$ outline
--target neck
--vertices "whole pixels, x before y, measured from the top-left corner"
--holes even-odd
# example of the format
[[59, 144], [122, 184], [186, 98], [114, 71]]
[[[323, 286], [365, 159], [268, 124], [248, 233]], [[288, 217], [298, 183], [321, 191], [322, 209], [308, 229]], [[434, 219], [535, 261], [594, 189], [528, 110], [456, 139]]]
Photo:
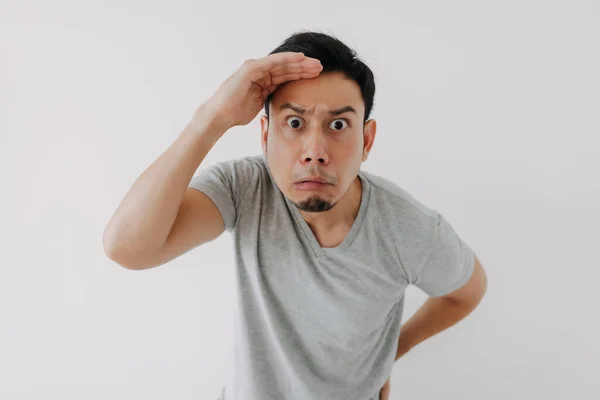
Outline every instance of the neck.
[[301, 214], [311, 229], [325, 232], [345, 226], [348, 227], [352, 225], [358, 214], [362, 198], [362, 184], [361, 179], [357, 176], [344, 195], [333, 208], [327, 211], [316, 213], [308, 213], [300, 210]]

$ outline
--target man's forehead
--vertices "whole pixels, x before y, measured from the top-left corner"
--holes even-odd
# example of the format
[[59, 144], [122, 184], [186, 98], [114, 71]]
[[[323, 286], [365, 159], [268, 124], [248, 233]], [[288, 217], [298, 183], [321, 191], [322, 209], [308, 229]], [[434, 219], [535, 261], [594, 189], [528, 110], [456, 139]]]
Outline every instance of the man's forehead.
[[342, 104], [339, 106], [331, 105], [331, 103], [318, 103], [311, 106], [304, 106], [292, 101], [284, 101], [277, 105], [276, 106], [276, 111], [282, 112], [286, 110], [291, 110], [299, 114], [311, 115], [325, 113], [329, 114], [333, 116], [347, 113], [351, 113], [358, 115], [357, 107], [350, 104]]

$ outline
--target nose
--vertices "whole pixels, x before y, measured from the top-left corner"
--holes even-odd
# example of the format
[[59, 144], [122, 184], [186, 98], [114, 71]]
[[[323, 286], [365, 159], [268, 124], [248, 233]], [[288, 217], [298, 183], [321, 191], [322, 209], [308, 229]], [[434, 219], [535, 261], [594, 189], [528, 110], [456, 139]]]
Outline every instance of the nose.
[[304, 133], [303, 150], [301, 158], [301, 162], [306, 165], [314, 164], [327, 165], [329, 161], [329, 157], [325, 135], [321, 132], [320, 128], [316, 128]]

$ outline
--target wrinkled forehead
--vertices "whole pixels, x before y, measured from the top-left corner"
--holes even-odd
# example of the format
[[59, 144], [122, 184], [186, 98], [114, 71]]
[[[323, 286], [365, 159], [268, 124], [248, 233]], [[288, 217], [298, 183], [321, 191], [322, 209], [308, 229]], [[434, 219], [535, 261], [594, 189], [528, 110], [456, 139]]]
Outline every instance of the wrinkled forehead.
[[332, 110], [339, 110], [345, 106], [349, 106], [356, 110], [356, 116], [362, 118], [364, 114], [364, 104], [360, 88], [356, 82], [340, 73], [328, 72], [311, 79], [301, 79], [287, 82], [278, 87], [274, 93], [270, 105], [270, 112], [276, 114], [294, 112], [289, 106], [304, 109], [307, 116], [326, 115]]

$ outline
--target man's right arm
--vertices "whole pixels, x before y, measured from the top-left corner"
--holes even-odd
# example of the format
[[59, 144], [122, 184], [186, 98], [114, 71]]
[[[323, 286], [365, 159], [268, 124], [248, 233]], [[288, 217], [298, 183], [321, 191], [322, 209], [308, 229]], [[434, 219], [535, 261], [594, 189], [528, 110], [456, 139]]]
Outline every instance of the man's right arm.
[[126, 268], [136, 270], [152, 268], [163, 264], [204, 243], [214, 240], [224, 232], [224, 221], [215, 204], [203, 193], [188, 186], [195, 172], [210, 150], [228, 128], [228, 124], [221, 120], [205, 106], [201, 106], [185, 129], [170, 147], [137, 178], [106, 227], [103, 236], [104, 251], [109, 258]]
[[272, 54], [257, 60], [246, 60], [195, 113], [193, 119], [172, 145], [137, 178], [105, 229], [103, 237], [104, 249], [109, 258], [128, 269], [146, 269], [162, 265], [197, 246], [215, 239], [225, 231], [225, 221], [217, 207], [204, 193], [189, 186], [194, 173], [219, 138], [231, 127], [245, 125], [252, 121], [262, 108], [266, 99], [279, 85], [292, 80], [317, 77], [323, 68], [319, 60], [305, 56], [301, 53], [284, 52]]

